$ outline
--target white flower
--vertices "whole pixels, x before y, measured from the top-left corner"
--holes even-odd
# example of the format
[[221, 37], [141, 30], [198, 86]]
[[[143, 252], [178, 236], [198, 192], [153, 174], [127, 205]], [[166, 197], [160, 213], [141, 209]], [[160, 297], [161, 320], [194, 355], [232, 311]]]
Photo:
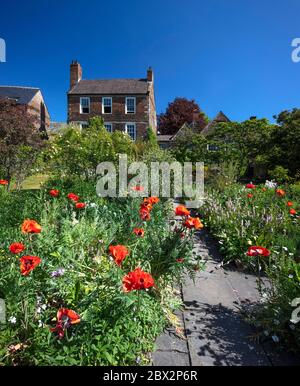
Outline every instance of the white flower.
[[39, 315], [42, 311], [41, 307], [37, 307], [36, 311]]
[[291, 279], [293, 279], [294, 276], [291, 274], [290, 273], [288, 277]]
[[288, 248], [287, 247], [283, 247], [281, 248], [285, 251], [288, 251]]
[[272, 340], [276, 343], [278, 343], [280, 339], [279, 338], [277, 335], [273, 335], [272, 338]]
[[17, 320], [16, 317], [12, 316], [7, 320], [11, 323], [14, 324], [16, 324]]
[[48, 307], [46, 306], [48, 305], [44, 304], [40, 307], [44, 310]]
[[38, 322], [38, 327], [43, 327], [43, 323], [40, 319]]

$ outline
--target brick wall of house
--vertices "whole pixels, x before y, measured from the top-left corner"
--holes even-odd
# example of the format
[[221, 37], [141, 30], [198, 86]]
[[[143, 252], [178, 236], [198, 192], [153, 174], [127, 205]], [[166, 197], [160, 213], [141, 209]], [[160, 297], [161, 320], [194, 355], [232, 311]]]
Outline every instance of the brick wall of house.
[[[136, 114], [125, 114], [125, 95], [84, 95], [85, 97], [90, 97], [90, 114], [80, 114], [80, 97], [84, 97], [81, 95], [68, 94], [68, 122], [86, 122], [90, 118], [96, 116], [101, 116], [105, 122], [113, 124], [113, 130], [119, 130], [123, 131], [126, 123], [132, 122], [136, 123], [137, 138], [145, 137], [149, 123], [148, 95], [128, 95], [136, 98]], [[102, 96], [107, 96], [112, 97], [112, 114], [102, 114]]]
[[32, 99], [28, 105], [28, 111], [36, 117], [36, 126], [39, 130], [44, 131], [48, 129], [50, 125], [50, 116], [46, 106], [41, 92], [39, 90]]

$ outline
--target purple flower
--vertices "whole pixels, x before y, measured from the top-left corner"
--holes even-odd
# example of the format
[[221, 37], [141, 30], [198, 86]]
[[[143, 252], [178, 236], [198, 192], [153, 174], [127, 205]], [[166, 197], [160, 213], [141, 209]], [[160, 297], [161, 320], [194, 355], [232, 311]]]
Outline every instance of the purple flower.
[[51, 273], [51, 277], [59, 277], [63, 275], [64, 275], [65, 271], [65, 269], [61, 268], [57, 269], [59, 270], [54, 271]]

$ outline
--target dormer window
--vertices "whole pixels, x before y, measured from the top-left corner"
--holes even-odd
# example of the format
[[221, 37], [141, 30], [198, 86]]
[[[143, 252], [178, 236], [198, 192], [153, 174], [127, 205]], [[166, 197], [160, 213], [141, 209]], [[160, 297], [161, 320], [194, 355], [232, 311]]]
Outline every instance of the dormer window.
[[125, 113], [128, 114], [135, 114], [136, 110], [136, 98], [134, 97], [126, 97], [125, 109]]
[[81, 97], [80, 100], [80, 113], [83, 114], [89, 114], [90, 112], [90, 98], [88, 97]]
[[102, 100], [102, 114], [111, 114], [112, 112], [112, 98], [110, 97], [103, 97]]

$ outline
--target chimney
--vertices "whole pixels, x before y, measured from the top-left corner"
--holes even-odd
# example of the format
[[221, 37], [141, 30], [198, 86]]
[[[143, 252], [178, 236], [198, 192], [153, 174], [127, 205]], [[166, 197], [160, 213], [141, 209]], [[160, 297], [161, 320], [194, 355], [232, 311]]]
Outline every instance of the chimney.
[[153, 71], [151, 67], [149, 67], [147, 71], [147, 81], [149, 82], [153, 82], [154, 80], [154, 76]]
[[72, 89], [82, 78], [82, 68], [79, 62], [75, 60], [73, 60], [70, 66], [70, 89]]

